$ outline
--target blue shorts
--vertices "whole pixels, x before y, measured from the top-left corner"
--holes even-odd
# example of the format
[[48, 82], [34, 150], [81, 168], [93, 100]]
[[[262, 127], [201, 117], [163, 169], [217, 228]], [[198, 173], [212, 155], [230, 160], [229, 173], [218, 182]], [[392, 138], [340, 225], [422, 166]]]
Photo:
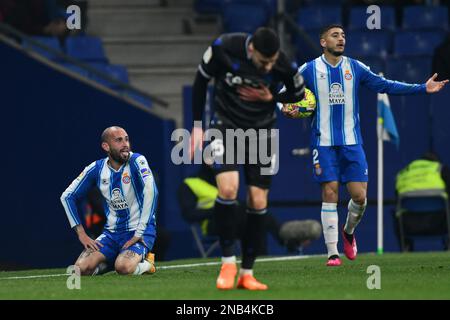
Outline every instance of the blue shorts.
[[139, 241], [125, 250], [122, 249], [123, 245], [135, 235], [135, 231], [120, 232], [111, 232], [105, 229], [102, 234], [96, 239], [99, 242], [104, 246], [100, 248], [100, 252], [107, 258], [108, 262], [114, 262], [118, 255], [124, 251], [129, 250], [133, 251], [140, 255], [143, 259], [151, 249], [148, 246], [152, 247], [154, 242], [154, 238], [149, 240], [145, 234], [144, 237], [145, 244]]
[[344, 184], [350, 182], [368, 182], [368, 167], [364, 151], [361, 144], [357, 145], [329, 146], [317, 146], [312, 148], [313, 164], [313, 175], [316, 182], [321, 183], [333, 181], [337, 181]]

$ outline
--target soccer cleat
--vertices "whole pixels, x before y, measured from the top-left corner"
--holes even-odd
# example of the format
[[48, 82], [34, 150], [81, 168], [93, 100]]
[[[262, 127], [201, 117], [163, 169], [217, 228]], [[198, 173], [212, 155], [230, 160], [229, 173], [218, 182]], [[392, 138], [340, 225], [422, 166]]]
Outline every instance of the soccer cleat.
[[150, 268], [145, 274], [154, 274], [156, 272], [155, 261], [155, 257], [154, 253], [149, 252], [145, 258], [145, 260], [149, 262], [151, 267]]
[[237, 288], [241, 289], [252, 290], [267, 290], [268, 286], [256, 280], [253, 276], [249, 274], [246, 274], [239, 277], [237, 285]]
[[342, 264], [341, 259], [337, 256], [333, 256], [329, 258], [327, 262], [326, 266], [340, 266]]
[[229, 290], [234, 288], [235, 277], [236, 277], [237, 272], [237, 268], [235, 263], [223, 263], [221, 267], [220, 273], [217, 279], [216, 284], [217, 289], [225, 290]]
[[[346, 256], [349, 260], [353, 260], [356, 258], [357, 252], [357, 248], [355, 236], [354, 234], [352, 235], [348, 235], [342, 228], [342, 233], [344, 245], [344, 252]], [[352, 240], [350, 243], [350, 240], [348, 238], [349, 236]]]

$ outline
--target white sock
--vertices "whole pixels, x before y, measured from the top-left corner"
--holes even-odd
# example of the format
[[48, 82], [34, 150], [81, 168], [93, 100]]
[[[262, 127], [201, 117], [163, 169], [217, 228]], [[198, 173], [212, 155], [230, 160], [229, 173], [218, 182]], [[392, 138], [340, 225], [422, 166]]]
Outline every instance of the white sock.
[[239, 274], [241, 276], [249, 274], [252, 276], [253, 276], [253, 270], [251, 269], [247, 269], [241, 268]]
[[328, 257], [335, 255], [340, 255], [337, 248], [338, 238], [338, 220], [337, 207], [337, 203], [330, 203], [322, 202], [321, 218], [322, 224], [324, 237], [328, 252]]
[[150, 270], [151, 266], [149, 262], [146, 260], [144, 260], [144, 261], [138, 264], [133, 274], [134, 275], [140, 275]]
[[348, 213], [345, 226], [344, 227], [344, 231], [348, 234], [353, 234], [356, 227], [361, 220], [367, 205], [367, 199], [366, 197], [364, 204], [360, 205], [356, 203], [351, 199], [349, 202], [348, 207]]
[[222, 257], [222, 263], [232, 263], [236, 264], [236, 256], [232, 256], [228, 257]]

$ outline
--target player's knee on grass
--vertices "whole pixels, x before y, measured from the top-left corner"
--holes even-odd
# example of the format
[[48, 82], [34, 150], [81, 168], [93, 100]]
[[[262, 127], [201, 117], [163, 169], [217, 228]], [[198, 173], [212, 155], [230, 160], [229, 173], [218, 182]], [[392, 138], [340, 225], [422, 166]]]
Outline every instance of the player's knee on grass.
[[92, 275], [96, 267], [96, 265], [92, 262], [87, 259], [79, 259], [74, 265], [80, 269], [80, 274], [83, 275]]
[[137, 264], [136, 262], [132, 261], [130, 261], [116, 260], [115, 265], [115, 269], [118, 274], [125, 275], [133, 274], [134, 270], [135, 271]]
[[126, 275], [131, 274], [133, 274], [137, 266], [141, 259], [141, 256], [132, 250], [126, 250], [121, 253], [117, 258], [115, 262], [115, 269], [118, 274]]

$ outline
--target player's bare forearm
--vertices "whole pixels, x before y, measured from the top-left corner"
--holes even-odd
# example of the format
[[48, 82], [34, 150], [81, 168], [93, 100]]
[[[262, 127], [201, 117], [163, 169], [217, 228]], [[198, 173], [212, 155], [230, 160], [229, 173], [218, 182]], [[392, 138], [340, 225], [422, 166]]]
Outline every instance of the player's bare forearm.
[[85, 249], [91, 249], [97, 251], [102, 247], [104, 246], [99, 242], [90, 238], [86, 233], [82, 225], [78, 225], [74, 227], [74, 228], [77, 233], [79, 240], [83, 245]]
[[142, 237], [134, 236], [132, 237], [134, 238], [132, 238], [125, 243], [122, 249], [127, 249], [131, 246], [140, 241], [141, 241]]

